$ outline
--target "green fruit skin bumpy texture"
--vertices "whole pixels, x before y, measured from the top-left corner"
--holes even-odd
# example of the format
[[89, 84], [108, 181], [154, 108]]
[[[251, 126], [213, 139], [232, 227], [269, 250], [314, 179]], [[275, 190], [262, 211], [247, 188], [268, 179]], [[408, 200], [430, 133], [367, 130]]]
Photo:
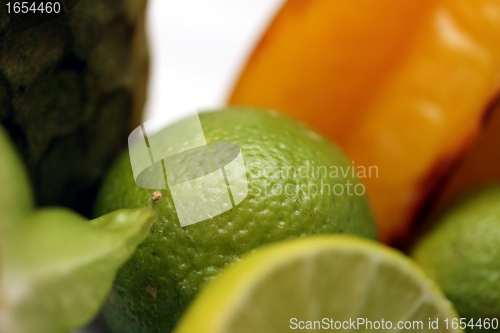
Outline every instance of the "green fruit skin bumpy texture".
[[[476, 324], [479, 319], [496, 318], [500, 323], [500, 186], [478, 190], [464, 197], [458, 201], [438, 220], [433, 228], [418, 241], [411, 254], [414, 258], [441, 287], [446, 295], [454, 305], [460, 316], [467, 319], [467, 324], [471, 318]], [[500, 330], [474, 328], [468, 327], [467, 332], [496, 332]]]
[[84, 213], [90, 213], [90, 200], [99, 180], [115, 156], [117, 149], [124, 148], [130, 127], [138, 126], [145, 96], [148, 67], [148, 52], [144, 24], [146, 0], [81, 0], [68, 13], [48, 22], [16, 32], [8, 19], [5, 1], [0, 8], [0, 123], [6, 128], [27, 165], [31, 181], [34, 186], [37, 205], [62, 205], [72, 207]]
[[315, 184], [320, 187], [322, 182], [332, 186], [338, 183], [358, 184], [358, 180], [348, 177], [324, 177], [325, 174], [305, 177], [293, 177], [293, 173], [274, 172], [283, 167], [298, 167], [310, 165], [342, 167], [345, 171], [352, 164], [343, 157], [342, 153], [325, 139], [304, 126], [278, 113], [240, 108], [199, 114], [207, 143], [221, 141], [236, 143], [240, 146], [246, 167], [249, 193], [247, 197], [236, 207], [208, 220], [181, 228], [169, 190], [162, 190], [163, 197], [154, 203], [151, 198], [153, 190], [139, 188], [134, 182], [128, 152], [123, 155], [112, 169], [104, 183], [97, 201], [96, 214], [101, 215], [120, 208], [131, 207], [152, 207], [158, 211], [158, 219], [148, 237], [119, 273], [104, 309], [105, 318], [115, 333], [139, 333], [168, 332], [173, 329], [180, 316], [205, 282], [215, 276], [225, 265], [239, 258], [242, 254], [265, 244], [312, 234], [347, 233], [370, 238], [376, 238], [371, 212], [365, 196], [322, 194], [308, 196], [306, 190], [290, 195], [275, 195], [270, 189], [274, 186]]

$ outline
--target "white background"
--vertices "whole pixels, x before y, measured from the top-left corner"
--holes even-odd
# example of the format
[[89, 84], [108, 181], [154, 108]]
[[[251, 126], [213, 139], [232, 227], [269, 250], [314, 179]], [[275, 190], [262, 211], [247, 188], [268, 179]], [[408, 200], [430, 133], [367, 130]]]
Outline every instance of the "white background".
[[248, 56], [275, 13], [284, 0], [150, 0], [148, 10], [148, 30], [151, 53], [151, 64], [149, 93], [144, 121], [161, 116], [162, 125], [180, 117], [184, 113], [223, 105]]

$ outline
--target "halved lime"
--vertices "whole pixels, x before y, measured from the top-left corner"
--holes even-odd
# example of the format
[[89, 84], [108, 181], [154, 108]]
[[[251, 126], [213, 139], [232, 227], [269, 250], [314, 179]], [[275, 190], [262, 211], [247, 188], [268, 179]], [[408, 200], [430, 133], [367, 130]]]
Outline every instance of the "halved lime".
[[316, 236], [279, 243], [260, 249], [228, 269], [207, 285], [181, 320], [176, 333], [216, 333], [271, 332], [276, 333], [300, 330], [319, 331], [400, 332], [463, 332], [452, 327], [458, 318], [451, 304], [443, 295], [434, 282], [427, 278], [415, 264], [401, 253], [371, 241], [343, 235]]

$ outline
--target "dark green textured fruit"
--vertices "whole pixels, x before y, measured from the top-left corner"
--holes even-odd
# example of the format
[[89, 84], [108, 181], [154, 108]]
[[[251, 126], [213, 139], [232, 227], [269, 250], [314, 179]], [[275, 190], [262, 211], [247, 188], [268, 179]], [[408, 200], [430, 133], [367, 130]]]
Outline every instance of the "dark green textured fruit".
[[[154, 190], [142, 189], [135, 184], [128, 153], [122, 156], [106, 178], [97, 201], [96, 215], [101, 215], [114, 210], [127, 207], [154, 207], [158, 212], [158, 219], [149, 236], [119, 273], [104, 311], [105, 317], [115, 333], [139, 333], [169, 332], [203, 284], [217, 274], [221, 269], [244, 253], [266, 244], [311, 234], [348, 233], [375, 239], [375, 228], [365, 195], [327, 194], [325, 189], [340, 184], [358, 184], [358, 180], [352, 178], [350, 173], [345, 176], [333, 177], [312, 173], [312, 165], [347, 169], [351, 165], [339, 150], [322, 137], [304, 126], [276, 112], [266, 112], [247, 109], [228, 109], [199, 115], [207, 142], [231, 142], [240, 146], [244, 161], [248, 186], [248, 196], [234, 208], [210, 219], [184, 227], [180, 226], [170, 191], [162, 190], [162, 197], [156, 201], [151, 200]], [[293, 171], [308, 165], [310, 170], [294, 176]], [[314, 185], [320, 188], [322, 183], [325, 192], [313, 194]], [[179, 124], [173, 124], [162, 131], [169, 131]], [[185, 146], [185, 142], [177, 142], [181, 146]], [[196, 202], [194, 193], [191, 202]], [[287, 194], [279, 190], [288, 189]], [[296, 192], [296, 185], [302, 189]]]
[[0, 123], [5, 126], [27, 165], [38, 204], [43, 205], [60, 204], [84, 210], [89, 195], [117, 150], [122, 146], [131, 127], [138, 123], [144, 101], [148, 67], [148, 55], [144, 27], [146, 0], [82, 0], [65, 15], [32, 28], [16, 32], [11, 28], [4, 5], [0, 9]]

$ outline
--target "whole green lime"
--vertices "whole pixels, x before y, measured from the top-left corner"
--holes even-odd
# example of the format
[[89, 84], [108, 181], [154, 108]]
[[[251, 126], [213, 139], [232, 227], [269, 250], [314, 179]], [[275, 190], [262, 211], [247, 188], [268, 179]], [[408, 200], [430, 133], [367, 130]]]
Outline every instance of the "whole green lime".
[[[364, 187], [356, 178], [357, 168], [344, 157], [341, 151], [321, 136], [299, 123], [278, 113], [242, 108], [234, 108], [199, 114], [207, 144], [227, 142], [239, 145], [245, 166], [248, 192], [245, 199], [230, 210], [201, 222], [181, 227], [171, 191], [161, 189], [161, 198], [155, 189], [143, 189], [135, 184], [128, 152], [121, 156], [103, 184], [97, 203], [96, 214], [101, 215], [120, 208], [153, 207], [158, 211], [158, 219], [148, 237], [119, 273], [103, 313], [111, 329], [117, 333], [163, 333], [171, 331], [183, 312], [205, 282], [215, 276], [225, 266], [247, 252], [268, 243], [313, 234], [348, 233], [375, 239], [376, 234], [371, 212], [364, 194]], [[178, 122], [157, 133], [175, 132]], [[199, 193], [193, 193], [192, 202], [195, 211]], [[154, 142], [156, 138], [150, 137], [149, 142]], [[186, 142], [179, 142], [180, 147]]]
[[496, 186], [478, 190], [464, 197], [455, 203], [441, 218], [428, 233], [421, 238], [414, 248], [411, 254], [415, 259], [442, 288], [447, 297], [453, 302], [457, 311], [461, 317], [465, 319], [466, 328], [467, 332], [499, 332], [500, 326], [500, 187]]

